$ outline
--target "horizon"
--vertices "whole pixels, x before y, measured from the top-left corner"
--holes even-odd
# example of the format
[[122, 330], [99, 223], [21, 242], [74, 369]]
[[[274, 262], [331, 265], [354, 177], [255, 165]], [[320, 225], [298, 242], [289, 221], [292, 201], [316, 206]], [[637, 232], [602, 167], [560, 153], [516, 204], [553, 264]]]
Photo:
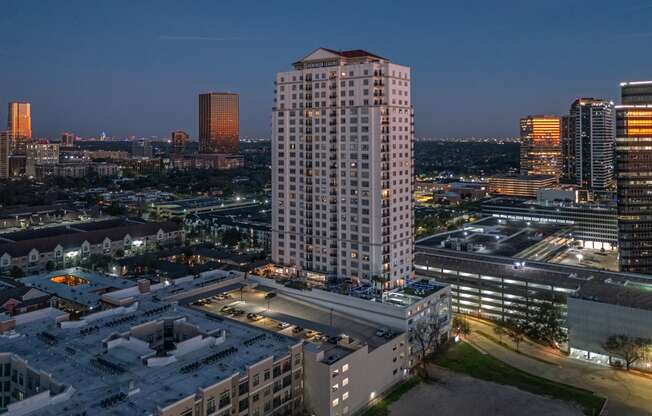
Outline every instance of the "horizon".
[[[652, 57], [636, 52], [646, 48], [652, 35], [645, 24], [652, 15], [652, 5], [644, 1], [632, 0], [621, 3], [577, 1], [570, 4], [559, 0], [533, 5], [510, 0], [497, 5], [472, 0], [464, 5], [418, 2], [408, 9], [377, 1], [371, 10], [362, 3], [325, 11], [311, 20], [297, 12], [281, 13], [275, 5], [243, 4], [218, 5], [201, 0], [188, 6], [167, 1], [132, 4], [125, 1], [112, 2], [111, 6], [97, 6], [76, 0], [64, 3], [47, 0], [35, 7], [19, 0], [6, 1], [0, 28], [1, 38], [14, 40], [0, 45], [0, 57], [14, 64], [4, 65], [5, 76], [0, 79], [0, 126], [5, 127], [8, 101], [31, 102], [34, 137], [58, 138], [65, 130], [82, 137], [99, 136], [102, 131], [113, 137], [168, 137], [173, 130], [183, 130], [197, 138], [197, 95], [208, 90], [229, 91], [240, 94], [241, 137], [269, 137], [275, 73], [289, 69], [294, 61], [320, 46], [337, 50], [364, 49], [411, 68], [416, 136], [429, 138], [518, 137], [518, 119], [529, 114], [564, 114], [576, 97], [597, 97], [619, 102], [619, 83], [649, 79], [652, 75], [638, 68], [652, 67]], [[638, 55], [636, 67], [618, 56]], [[319, 22], [338, 21], [335, 29]], [[379, 28], [378, 20], [394, 23]], [[27, 27], [25, 35], [10, 37]]]

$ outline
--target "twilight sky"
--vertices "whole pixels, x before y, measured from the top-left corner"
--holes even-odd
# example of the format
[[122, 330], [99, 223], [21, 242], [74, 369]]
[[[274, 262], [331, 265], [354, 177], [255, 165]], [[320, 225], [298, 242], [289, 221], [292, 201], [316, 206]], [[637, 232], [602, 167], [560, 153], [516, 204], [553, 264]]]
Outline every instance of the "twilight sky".
[[62, 131], [72, 131], [82, 136], [98, 135], [102, 130], [113, 136], [168, 136], [173, 129], [185, 129], [194, 137], [197, 133], [197, 93], [210, 90], [240, 92], [241, 135], [269, 136], [274, 73], [289, 68], [291, 63], [319, 46], [337, 49], [365, 49], [412, 68], [413, 104], [416, 110], [416, 132], [419, 137], [516, 136], [519, 117], [529, 113], [563, 113], [578, 95], [618, 99], [618, 83], [622, 80], [652, 79], [652, 0], [576, 0], [360, 1], [329, 1], [123, 0], [99, 1], [77, 0], [3, 0], [0, 21], [0, 129], [5, 129], [8, 100], [31, 101], [34, 136], [58, 137]]

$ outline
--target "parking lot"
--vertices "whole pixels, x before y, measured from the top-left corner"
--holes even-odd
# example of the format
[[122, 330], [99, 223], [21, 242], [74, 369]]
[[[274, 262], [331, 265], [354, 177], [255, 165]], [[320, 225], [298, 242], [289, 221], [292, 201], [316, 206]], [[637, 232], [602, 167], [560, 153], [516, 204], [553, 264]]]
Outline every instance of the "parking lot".
[[347, 336], [353, 341], [353, 345], [359, 345], [368, 344], [370, 349], [375, 348], [397, 335], [391, 332], [383, 334], [385, 328], [380, 328], [373, 325], [355, 321], [331, 311], [327, 311], [303, 304], [277, 296], [267, 299], [268, 292], [261, 290], [233, 290], [224, 294], [218, 294], [204, 300], [195, 302], [191, 306], [216, 315], [236, 320], [285, 335], [300, 338], [319, 346], [326, 344], [335, 345], [341, 336]]

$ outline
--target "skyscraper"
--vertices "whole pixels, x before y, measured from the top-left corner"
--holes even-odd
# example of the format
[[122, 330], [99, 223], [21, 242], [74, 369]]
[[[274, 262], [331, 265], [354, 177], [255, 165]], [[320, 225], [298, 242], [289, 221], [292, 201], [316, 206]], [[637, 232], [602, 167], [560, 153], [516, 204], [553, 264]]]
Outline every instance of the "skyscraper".
[[411, 105], [410, 68], [392, 63], [387, 59], [362, 50], [338, 51], [320, 48], [294, 63], [292, 70], [278, 73], [276, 77], [276, 93], [272, 122], [272, 213], [272, 256], [275, 263], [289, 267], [298, 274], [319, 279], [349, 279], [374, 283], [377, 288], [388, 288], [402, 283], [413, 275], [414, 216], [413, 211], [413, 113]]
[[11, 140], [10, 135], [8, 131], [0, 132], [0, 179], [8, 179], [10, 170], [9, 167], [9, 159], [11, 144]]
[[570, 110], [569, 127], [574, 149], [574, 167], [575, 183], [585, 188], [596, 191], [604, 191], [613, 184], [614, 168], [615, 128], [615, 112], [613, 103], [603, 99], [585, 98], [579, 98], [572, 103]]
[[562, 178], [566, 183], [570, 182], [574, 183], [576, 178], [575, 167], [575, 151], [574, 138], [571, 130], [570, 115], [565, 115], [561, 117], [561, 132], [562, 154]]
[[621, 271], [652, 274], [652, 81], [621, 82], [621, 91], [622, 105], [616, 106], [616, 159], [618, 207], [619, 264]]
[[31, 107], [29, 103], [25, 102], [10, 102], [8, 106], [8, 132], [12, 141], [12, 148], [23, 147], [22, 144], [31, 140], [32, 136], [31, 119]]
[[561, 118], [557, 116], [539, 115], [535, 116], [528, 116], [520, 120], [520, 135], [521, 139], [520, 154], [520, 164], [521, 174], [530, 175], [552, 175], [558, 178], [561, 176], [562, 170], [561, 123]]
[[239, 95], [235, 93], [212, 92], [199, 95], [199, 145], [201, 153], [239, 153]]
[[184, 131], [179, 130], [177, 131], [173, 131], [171, 135], [171, 139], [172, 143], [171, 142], [172, 153], [175, 154], [180, 155], [184, 153], [187, 143], [189, 139], [189, 135]]

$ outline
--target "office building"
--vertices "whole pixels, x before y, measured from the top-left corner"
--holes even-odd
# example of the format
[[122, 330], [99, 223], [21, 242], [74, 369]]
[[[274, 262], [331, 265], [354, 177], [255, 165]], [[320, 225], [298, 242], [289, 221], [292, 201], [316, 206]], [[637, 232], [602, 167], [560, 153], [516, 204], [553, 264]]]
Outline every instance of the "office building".
[[619, 262], [621, 271], [652, 274], [652, 81], [621, 82], [622, 105], [616, 106], [616, 126], [617, 184], [619, 231]]
[[603, 99], [585, 98], [579, 98], [573, 102], [570, 108], [569, 129], [574, 149], [574, 169], [575, 178], [574, 182], [584, 188], [596, 191], [604, 191], [612, 186], [614, 174], [615, 138], [615, 112], [613, 103]]
[[562, 154], [562, 172], [561, 179], [567, 183], [575, 183], [576, 176], [575, 169], [575, 144], [573, 134], [571, 133], [570, 122], [570, 116], [566, 115], [561, 117], [561, 132]]
[[64, 132], [61, 137], [61, 147], [65, 147], [69, 148], [75, 146], [76, 137], [74, 133], [66, 132]]
[[200, 153], [230, 153], [235, 154], [239, 153], [239, 94], [234, 93], [214, 92], [199, 94], [199, 145]]
[[152, 144], [145, 140], [138, 140], [132, 142], [131, 151], [132, 157], [137, 158], [147, 158], [151, 159], [153, 156], [153, 151]]
[[482, 203], [482, 212], [497, 218], [528, 222], [548, 224], [557, 224], [570, 227], [574, 241], [580, 242], [581, 247], [610, 250], [615, 249], [618, 243], [618, 224], [615, 203], [579, 203], [575, 201], [526, 200], [502, 198], [493, 198]]
[[0, 179], [5, 179], [9, 178], [10, 174], [10, 166], [9, 166], [11, 147], [11, 139], [9, 133], [6, 131], [0, 133]]
[[561, 117], [555, 116], [541, 115], [543, 116], [528, 116], [520, 120], [520, 135], [521, 139], [520, 152], [520, 169], [522, 175], [550, 175], [558, 178], [561, 176], [563, 163], [562, 158], [561, 127]]
[[182, 155], [184, 152], [187, 144], [189, 140], [189, 135], [184, 131], [179, 130], [177, 131], [173, 131], [171, 135], [171, 153], [178, 155]]
[[28, 143], [26, 146], [26, 175], [32, 177], [36, 177], [37, 166], [48, 165], [55, 165], [59, 163], [59, 155], [60, 145], [58, 144], [44, 143]]
[[272, 170], [273, 206], [272, 229], [273, 237], [272, 258], [275, 263], [289, 267], [300, 275], [310, 274], [325, 279], [351, 279], [355, 281], [374, 282], [378, 288], [388, 288], [404, 282], [412, 276], [412, 255], [414, 235], [413, 198], [413, 113], [411, 105], [410, 68], [392, 63], [387, 59], [362, 50], [342, 51], [319, 48], [293, 64], [293, 70], [278, 73], [276, 77], [276, 94], [272, 122]]
[[18, 149], [18, 151], [24, 151], [24, 144], [32, 139], [31, 114], [31, 108], [30, 103], [24, 102], [10, 102], [8, 106], [8, 131], [12, 141], [12, 149]]
[[512, 175], [496, 175], [488, 179], [488, 193], [493, 196], [507, 196], [529, 198], [536, 198], [537, 190], [556, 186], [557, 182], [557, 177], [550, 175], [535, 175], [522, 175], [518, 176]]

